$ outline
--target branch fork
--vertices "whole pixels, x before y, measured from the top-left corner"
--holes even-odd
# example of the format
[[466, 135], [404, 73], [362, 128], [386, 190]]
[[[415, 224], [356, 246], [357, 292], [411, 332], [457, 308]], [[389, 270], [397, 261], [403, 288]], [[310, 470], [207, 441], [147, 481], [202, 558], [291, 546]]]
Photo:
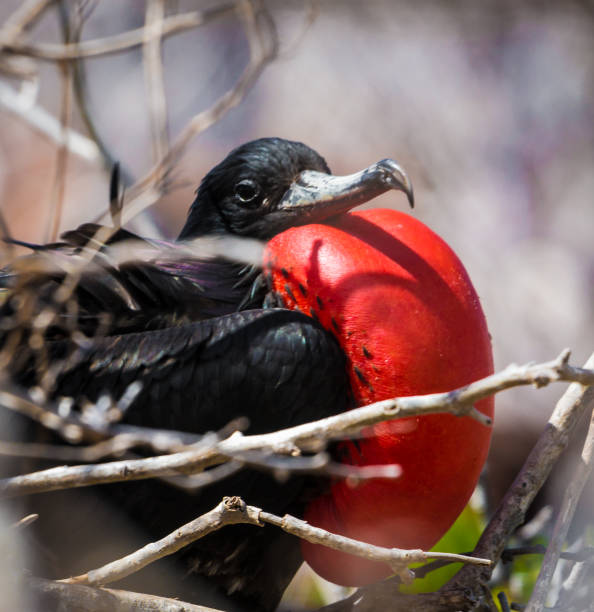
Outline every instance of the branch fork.
[[61, 580], [62, 583], [101, 586], [124, 578], [163, 557], [171, 554], [214, 531], [231, 524], [248, 524], [261, 527], [265, 524], [270, 524], [302, 539], [374, 561], [386, 563], [403, 583], [411, 583], [414, 579], [414, 572], [408, 568], [409, 564], [422, 562], [432, 558], [436, 558], [482, 566], [491, 566], [491, 560], [464, 555], [426, 552], [419, 550], [405, 550], [376, 546], [329, 532], [313, 526], [302, 520], [290, 515], [278, 516], [246, 504], [239, 496], [224, 498], [214, 509], [181, 527], [160, 540], [149, 544], [129, 555], [81, 575]]

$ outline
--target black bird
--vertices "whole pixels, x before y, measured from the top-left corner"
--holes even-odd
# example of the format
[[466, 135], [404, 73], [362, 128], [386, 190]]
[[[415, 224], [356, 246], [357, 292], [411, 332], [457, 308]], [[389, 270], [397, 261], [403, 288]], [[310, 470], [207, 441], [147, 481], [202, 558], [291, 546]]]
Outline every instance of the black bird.
[[[222, 257], [200, 258], [186, 251], [189, 240], [215, 236], [235, 236], [265, 240], [294, 225], [323, 221], [391, 189], [405, 191], [412, 205], [412, 191], [407, 175], [392, 160], [384, 160], [348, 177], [333, 177], [323, 158], [302, 143], [264, 137], [235, 149], [202, 180], [177, 243], [140, 239], [122, 228], [98, 245], [99, 226], [88, 224], [64, 235], [61, 243], [41, 247], [4, 275], [7, 291], [1, 311], [0, 344], [17, 347], [10, 368], [14, 379], [25, 388], [45, 384], [49, 398], [72, 397], [79, 406], [85, 399], [95, 402], [106, 389], [117, 398], [133, 380], [142, 382], [142, 389], [123, 417], [126, 423], [198, 433], [219, 430], [238, 415], [249, 417], [248, 433], [268, 432], [343, 411], [352, 407], [345, 358], [335, 338], [310, 317], [280, 308], [257, 268]], [[271, 527], [232, 526], [210, 535], [180, 552], [180, 562], [194, 572], [210, 576], [210, 582], [230, 597], [239, 610], [273, 610], [301, 562], [297, 539]], [[278, 483], [268, 474], [249, 470], [191, 495], [157, 482], [143, 481], [107, 487], [110, 494], [150, 536], [156, 539], [213, 507], [225, 495], [241, 495], [247, 502], [273, 512], [299, 515], [313, 487], [308, 479], [293, 477], [287, 485]], [[49, 306], [56, 313], [43, 333], [43, 350], [56, 375], [48, 383], [39, 367], [38, 343], [31, 340], [30, 320]], [[80, 269], [70, 300], [58, 294], [69, 269], [87, 256], [92, 263]], [[130, 241], [142, 252], [142, 259], [121, 257]]]

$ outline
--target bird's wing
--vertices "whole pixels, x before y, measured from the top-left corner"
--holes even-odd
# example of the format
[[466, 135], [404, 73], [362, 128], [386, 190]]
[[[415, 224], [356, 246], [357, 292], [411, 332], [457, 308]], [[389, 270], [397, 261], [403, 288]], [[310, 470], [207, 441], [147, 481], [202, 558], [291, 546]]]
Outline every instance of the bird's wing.
[[[64, 370], [57, 376], [55, 395], [73, 396], [79, 403], [84, 396], [92, 401], [107, 391], [114, 397], [120, 396], [131, 382], [138, 381], [144, 386], [125, 416], [125, 422], [144, 426], [182, 430], [200, 433], [219, 429], [237, 416], [248, 416], [250, 433], [272, 431], [346, 410], [349, 404], [345, 357], [336, 340], [314, 320], [297, 312], [279, 309], [247, 311], [173, 328], [95, 339], [85, 348], [77, 348], [64, 362]], [[233, 591], [250, 606], [250, 602], [266, 600], [272, 610], [301, 562], [298, 539], [272, 527], [235, 526], [210, 535], [181, 552], [182, 562], [228, 592]], [[290, 483], [279, 484], [269, 472], [246, 470], [191, 495], [153, 480], [125, 483], [105, 487], [118, 504], [153, 538], [160, 537], [212, 508], [226, 495], [240, 495], [248, 503], [279, 514], [303, 512], [304, 492], [311, 484], [305, 477], [292, 477]], [[62, 342], [53, 346], [55, 359], [66, 354]]]
[[[182, 244], [143, 239], [121, 228], [109, 237], [111, 229], [93, 224], [84, 224], [75, 230], [62, 234], [62, 242], [42, 246], [19, 243], [33, 250], [32, 254], [18, 258], [9, 268], [0, 272], [0, 288], [6, 289], [0, 314], [3, 318], [15, 315], [25, 300], [30, 304], [28, 320], [36, 313], [49, 307], [58, 311], [46, 336], [53, 339], [67, 337], [73, 328], [91, 337], [100, 329], [102, 334], [118, 334], [155, 329], [234, 312], [245, 295], [250, 292], [249, 279], [242, 283], [241, 272], [246, 266], [219, 259], [202, 259], [190, 256]], [[60, 294], [60, 287], [73, 281], [66, 300]], [[11, 299], [14, 293], [19, 306], [14, 306]]]
[[[143, 387], [125, 416], [127, 422], [145, 426], [189, 431], [198, 433], [221, 428], [238, 415], [250, 418], [250, 432], [272, 431], [282, 423], [285, 427], [343, 410], [345, 405], [341, 395], [348, 386], [344, 356], [336, 340], [312, 319], [299, 313], [280, 309], [246, 311], [184, 325], [139, 333], [133, 333], [95, 339], [78, 348], [66, 359], [57, 380], [56, 394], [94, 402], [103, 393], [109, 392], [114, 399], [122, 395], [129, 384], [137, 380]], [[52, 350], [57, 354], [65, 355], [63, 343], [57, 343]]]

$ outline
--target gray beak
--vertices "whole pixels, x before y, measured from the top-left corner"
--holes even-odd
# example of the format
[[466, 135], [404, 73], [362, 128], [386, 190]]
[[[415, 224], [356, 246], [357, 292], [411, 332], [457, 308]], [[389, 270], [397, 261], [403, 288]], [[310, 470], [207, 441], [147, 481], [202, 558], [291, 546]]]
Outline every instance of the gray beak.
[[357, 173], [345, 176], [335, 176], [309, 170], [302, 172], [285, 193], [277, 208], [278, 212], [294, 214], [299, 224], [319, 222], [332, 216], [343, 213], [380, 195], [391, 189], [402, 191], [406, 194], [410, 207], [414, 207], [414, 198], [412, 185], [406, 172], [392, 159], [384, 159]]

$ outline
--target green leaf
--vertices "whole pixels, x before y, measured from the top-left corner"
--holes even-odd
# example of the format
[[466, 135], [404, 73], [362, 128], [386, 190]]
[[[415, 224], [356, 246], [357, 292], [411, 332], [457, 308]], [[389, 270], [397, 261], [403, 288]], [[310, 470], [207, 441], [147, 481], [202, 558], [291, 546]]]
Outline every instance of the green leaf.
[[[485, 521], [481, 512], [468, 504], [453, 525], [442, 538], [431, 550], [442, 552], [461, 553], [468, 552], [473, 550], [481, 534]], [[436, 591], [455, 575], [462, 565], [457, 562], [431, 572], [424, 578], [417, 579], [410, 585], [401, 585], [400, 590], [407, 593], [423, 593]], [[424, 563], [410, 566], [414, 568], [425, 565]]]

